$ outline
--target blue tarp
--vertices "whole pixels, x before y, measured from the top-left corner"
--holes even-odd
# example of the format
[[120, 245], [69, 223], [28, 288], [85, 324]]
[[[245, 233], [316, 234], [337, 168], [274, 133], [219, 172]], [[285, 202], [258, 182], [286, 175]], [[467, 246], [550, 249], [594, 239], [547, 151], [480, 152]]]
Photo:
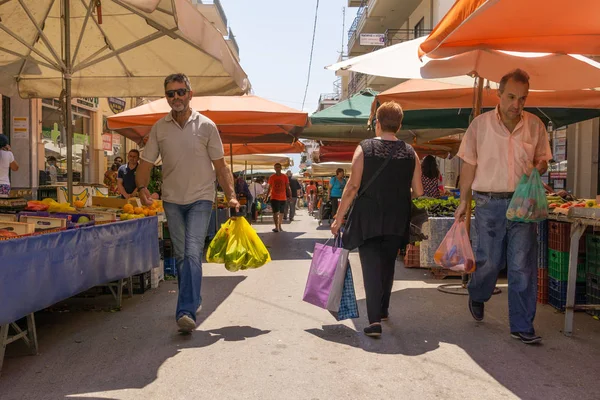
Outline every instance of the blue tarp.
[[159, 264], [158, 233], [158, 217], [145, 218], [65, 231], [30, 237], [0, 241], [0, 325], [15, 321], [33, 312], [38, 311], [95, 286], [148, 271]]

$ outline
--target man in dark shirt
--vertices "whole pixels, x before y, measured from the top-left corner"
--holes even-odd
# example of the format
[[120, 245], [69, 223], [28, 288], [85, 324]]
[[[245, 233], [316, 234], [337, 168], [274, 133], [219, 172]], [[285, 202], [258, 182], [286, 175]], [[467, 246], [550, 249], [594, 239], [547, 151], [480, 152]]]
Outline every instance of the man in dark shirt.
[[133, 196], [137, 195], [137, 188], [135, 178], [136, 170], [138, 166], [140, 153], [137, 149], [131, 149], [128, 154], [128, 163], [120, 167], [118, 171], [118, 192], [121, 194], [122, 198], [128, 199]]
[[302, 189], [300, 184], [297, 179], [293, 178], [292, 172], [288, 170], [287, 175], [290, 183], [289, 183], [291, 191], [291, 197], [288, 197], [285, 207], [284, 214], [284, 220], [288, 220], [293, 221], [294, 219], [297, 201], [302, 194]]

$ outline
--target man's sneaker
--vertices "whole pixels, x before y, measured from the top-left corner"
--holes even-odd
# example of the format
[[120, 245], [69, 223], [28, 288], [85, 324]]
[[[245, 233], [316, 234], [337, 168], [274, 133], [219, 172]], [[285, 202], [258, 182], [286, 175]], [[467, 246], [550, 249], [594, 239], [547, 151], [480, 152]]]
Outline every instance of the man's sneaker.
[[202, 305], [201, 305], [197, 308], [196, 313], [196, 315], [200, 314], [200, 313], [202, 309]]
[[469, 300], [469, 309], [474, 319], [479, 322], [483, 320], [484, 318], [484, 303], [482, 302], [477, 302], [470, 299]]
[[179, 327], [180, 332], [183, 332], [190, 333], [195, 330], [196, 326], [196, 325], [195, 321], [188, 315], [184, 315], [177, 320], [177, 324]]
[[380, 337], [382, 333], [382, 328], [381, 324], [372, 324], [365, 328], [364, 327], [364, 332], [366, 336], [373, 337]]
[[511, 337], [520, 341], [526, 344], [536, 344], [541, 343], [542, 339], [543, 338], [535, 334], [516, 332], [511, 332]]

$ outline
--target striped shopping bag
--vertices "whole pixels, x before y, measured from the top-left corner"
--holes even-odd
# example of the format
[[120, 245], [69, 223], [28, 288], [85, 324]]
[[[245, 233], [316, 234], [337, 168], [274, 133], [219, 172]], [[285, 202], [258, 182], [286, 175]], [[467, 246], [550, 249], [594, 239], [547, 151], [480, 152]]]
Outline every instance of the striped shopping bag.
[[346, 268], [346, 272], [339, 310], [340, 311], [336, 312], [330, 311], [333, 316], [339, 321], [347, 319], [355, 318], [359, 317], [358, 307], [355, 292], [353, 279], [352, 272], [348, 261], [348, 267]]

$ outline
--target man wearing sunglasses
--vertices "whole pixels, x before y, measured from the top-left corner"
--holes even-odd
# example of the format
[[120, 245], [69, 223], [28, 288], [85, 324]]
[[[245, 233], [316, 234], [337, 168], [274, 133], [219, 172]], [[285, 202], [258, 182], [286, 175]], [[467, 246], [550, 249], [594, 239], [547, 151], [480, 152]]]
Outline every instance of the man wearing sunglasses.
[[151, 170], [160, 155], [163, 163], [163, 178], [162, 195], [177, 265], [179, 290], [176, 319], [181, 332], [192, 332], [196, 327], [196, 314], [200, 311], [202, 299], [200, 294], [201, 290], [203, 249], [215, 197], [215, 177], [224, 190], [229, 202], [229, 206], [238, 210], [240, 206], [235, 195], [232, 174], [225, 162], [222, 142], [217, 128], [213, 121], [190, 108], [190, 103], [193, 93], [189, 79], [183, 74], [174, 74], [167, 77], [164, 82], [166, 98], [173, 111], [158, 121], [152, 128], [137, 170], [136, 181], [142, 203], [149, 205], [153, 202], [146, 187], [149, 183]]

